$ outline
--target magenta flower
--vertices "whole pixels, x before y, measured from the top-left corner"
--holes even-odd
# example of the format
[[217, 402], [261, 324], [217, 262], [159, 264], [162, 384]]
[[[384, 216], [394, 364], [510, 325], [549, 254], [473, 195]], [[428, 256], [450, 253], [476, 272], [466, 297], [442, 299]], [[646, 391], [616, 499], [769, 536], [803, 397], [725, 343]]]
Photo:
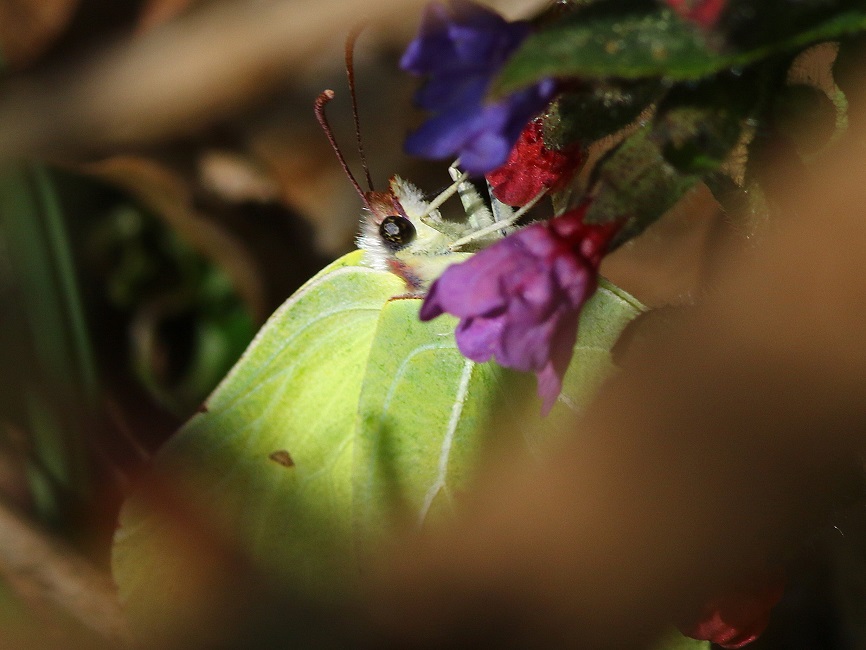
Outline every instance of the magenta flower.
[[509, 23], [494, 12], [465, 0], [455, 0], [449, 8], [439, 3], [431, 3], [425, 10], [418, 36], [410, 43], [401, 60], [401, 68], [416, 75], [426, 76], [426, 81], [415, 96], [416, 104], [434, 115], [406, 139], [405, 148], [409, 154], [436, 159], [459, 157], [463, 168], [474, 175], [481, 175], [503, 164], [526, 123], [547, 105], [554, 93], [554, 82], [548, 79], [494, 102], [486, 101], [486, 95], [492, 79], [530, 31], [529, 23], [522, 21]]
[[447, 312], [461, 318], [455, 336], [461, 354], [474, 361], [483, 362], [493, 358], [502, 366], [537, 373], [538, 392], [543, 401], [543, 414], [549, 412], [561, 391], [563, 377], [571, 359], [576, 338], [580, 310], [596, 289], [600, 261], [619, 224], [583, 224], [586, 205], [549, 221], [530, 225], [481, 251], [462, 263], [448, 267], [433, 284], [420, 310], [421, 320], [429, 320]]

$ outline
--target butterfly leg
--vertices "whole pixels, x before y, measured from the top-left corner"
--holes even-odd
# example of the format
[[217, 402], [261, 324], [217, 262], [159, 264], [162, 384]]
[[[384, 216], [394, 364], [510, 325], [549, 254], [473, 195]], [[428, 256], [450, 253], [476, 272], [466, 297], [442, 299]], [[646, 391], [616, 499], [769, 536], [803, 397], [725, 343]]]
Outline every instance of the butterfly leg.
[[[514, 213], [514, 209], [506, 204], [497, 199], [488, 180], [487, 183], [488, 193], [491, 200], [491, 209], [494, 221], [498, 223], [501, 222], [511, 221]], [[508, 232], [504, 229], [501, 231], [504, 237]]]
[[468, 175], [457, 168], [457, 160], [448, 169], [451, 179], [457, 183], [457, 190], [470, 226], [474, 229], [480, 229], [494, 223], [494, 218], [485, 202], [475, 187], [468, 179]]
[[420, 217], [422, 221], [426, 221], [430, 214], [440, 207], [447, 200], [460, 191], [460, 185], [466, 183], [469, 177], [468, 171], [460, 173], [456, 168], [457, 160], [450, 166], [449, 171], [452, 169], [457, 172], [457, 176], [452, 175], [453, 183], [446, 188], [429, 203], [423, 215]]
[[475, 240], [486, 236], [496, 231], [505, 229], [517, 222], [548, 192], [545, 188], [527, 203], [519, 209], [511, 214], [508, 218], [502, 221], [494, 223], [489, 226], [480, 229], [452, 243], [449, 248], [452, 252], [458, 249], [462, 246]]

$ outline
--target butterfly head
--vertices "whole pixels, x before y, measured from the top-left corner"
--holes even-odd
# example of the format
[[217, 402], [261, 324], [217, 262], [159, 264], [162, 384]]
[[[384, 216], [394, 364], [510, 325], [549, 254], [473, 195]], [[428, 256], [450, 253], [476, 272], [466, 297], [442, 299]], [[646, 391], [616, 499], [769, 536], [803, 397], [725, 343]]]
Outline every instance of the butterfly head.
[[[363, 201], [367, 209], [357, 241], [359, 247], [366, 252], [365, 261], [371, 267], [392, 272], [404, 279], [410, 294], [422, 295], [447, 266], [466, 257], [468, 253], [453, 252], [452, 245], [465, 233], [467, 224], [443, 220], [437, 208], [439, 204], [458, 190], [465, 178], [453, 185], [452, 190], [444, 192], [431, 203], [425, 201], [421, 192], [411, 184], [396, 176], [391, 179], [389, 190], [384, 192], [374, 191], [361, 140], [354, 81], [353, 52], [357, 32], [353, 32], [347, 40], [345, 51], [347, 72], [358, 150], [368, 190], [363, 189], [351, 171], [336, 141], [325, 114], [325, 107], [334, 97], [333, 90], [324, 90], [315, 101], [315, 114], [344, 172]], [[486, 208], [473, 207], [471, 211], [476, 221], [486, 213], [489, 218]]]
[[389, 192], [365, 192], [367, 209], [357, 241], [358, 246], [366, 253], [365, 259], [371, 267], [396, 273], [406, 281], [408, 290], [413, 293], [422, 293], [447, 265], [465, 256], [450, 251], [449, 246], [454, 237], [436, 209], [432, 209], [416, 186], [396, 176], [391, 179]]

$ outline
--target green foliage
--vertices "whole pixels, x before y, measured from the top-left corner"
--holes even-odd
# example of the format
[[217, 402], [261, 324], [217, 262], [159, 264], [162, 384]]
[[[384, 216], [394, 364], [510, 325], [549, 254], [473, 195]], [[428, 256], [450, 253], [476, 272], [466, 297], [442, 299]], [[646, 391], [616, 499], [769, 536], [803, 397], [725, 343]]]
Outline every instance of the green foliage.
[[866, 28], [866, 10], [857, 2], [827, 0], [755, 3], [728, 0], [714, 24], [697, 24], [677, 14], [664, 3], [645, 0], [599, 0], [595, 2], [561, 4], [543, 15], [537, 29], [506, 63], [490, 91], [496, 97], [552, 76], [559, 80], [561, 92], [542, 118], [546, 145], [554, 150], [577, 142], [585, 146], [609, 138], [624, 140], [600, 159], [592, 171], [587, 197], [594, 199], [587, 218], [592, 222], [625, 221], [615, 245], [638, 235], [700, 182], [717, 190], [722, 206], [740, 211], [740, 222], [748, 224], [767, 207], [744, 195], [762, 196], [752, 170], [752, 151], [790, 151], [806, 160], [840, 137], [847, 127], [848, 98], [837, 88], [789, 84], [789, 67], [808, 46], [834, 39], [843, 40], [835, 71], [844, 89], [856, 85], [862, 59], [862, 34]]
[[673, 82], [699, 79], [730, 68], [741, 68], [771, 57], [797, 51], [811, 44], [866, 30], [866, 9], [856, 8], [820, 16], [817, 22], [800, 31], [781, 36], [776, 40], [754, 43], [744, 50], [720, 50], [709, 36], [676, 16], [672, 11], [652, 2], [622, 3], [608, 1], [571, 15], [556, 24], [532, 35], [509, 61], [498, 78], [495, 93], [506, 93], [550, 76], [585, 80], [614, 78], [627, 79], [659, 78]]
[[589, 222], [600, 223], [623, 219], [626, 223], [616, 239], [620, 243], [639, 234], [675, 204], [708, 174], [718, 171], [741, 138], [746, 120], [756, 111], [763, 98], [757, 90], [759, 75], [750, 73], [737, 75], [720, 75], [704, 82], [673, 88], [658, 105], [652, 123], [632, 134], [603, 158], [594, 169], [593, 188], [594, 198], [586, 217]]
[[[402, 297], [404, 282], [396, 276], [360, 265], [361, 253], [357, 251], [338, 260], [313, 278], [275, 313], [202, 410], [162, 450], [156, 460], [156, 474], [182, 469], [182, 489], [198, 514], [213, 524], [262, 570], [318, 595], [350, 588], [358, 574], [357, 559], [393, 525], [420, 524], [451, 511], [468, 484], [497, 418], [513, 420], [539, 411], [526, 376], [504, 370], [493, 363], [477, 364], [461, 356], [454, 341], [455, 318], [441, 317], [428, 324], [417, 320], [420, 299]], [[179, 578], [177, 552], [166, 533], [166, 516], [143, 489], [124, 506], [113, 556], [115, 578], [136, 627], [144, 629], [171, 614], [182, 595], [173, 588]], [[641, 309], [633, 299], [605, 283], [584, 312], [574, 360], [565, 381], [566, 402], [577, 407], [585, 404], [603, 376], [612, 370], [609, 351], [621, 330]], [[572, 411], [562, 402], [553, 410], [562, 416]]]
[[0, 338], [0, 357], [5, 368], [15, 368], [15, 381], [4, 382], [0, 391], [0, 413], [5, 421], [3, 436], [7, 435], [10, 421], [26, 433], [29, 456], [28, 474], [39, 514], [45, 523], [62, 524], [76, 507], [81, 507], [89, 488], [86, 442], [90, 429], [96, 421], [97, 379], [68, 235], [53, 176], [42, 166], [21, 164], [5, 167], [0, 173], [0, 300], [4, 315]]
[[664, 87], [656, 81], [626, 82], [613, 80], [566, 90], [555, 100], [544, 117], [544, 136], [546, 147], [554, 149], [562, 149], [574, 143], [586, 144], [616, 132], [629, 124], [663, 95]]
[[784, 87], [773, 99], [773, 118], [780, 133], [796, 144], [801, 154], [806, 155], [818, 151], [831, 140], [837, 130], [837, 108], [826, 94], [817, 88], [804, 84], [794, 84]]
[[655, 77], [678, 78], [696, 78], [708, 73], [709, 48], [700, 32], [681, 21], [671, 10], [660, 8], [653, 3], [628, 3], [624, 5], [610, 2], [603, 2], [572, 14], [558, 23], [532, 35], [509, 61], [499, 77], [497, 91], [507, 92], [549, 76], [584, 79], [611, 78], [634, 79]]
[[[153, 398], [166, 408], [184, 418], [197, 407], [230, 368], [252, 338], [256, 329], [248, 308], [238, 296], [226, 272], [206, 259], [162, 220], [124, 197], [118, 197], [109, 209], [94, 210], [77, 221], [81, 239], [85, 242], [86, 262], [99, 286], [101, 303], [130, 323], [130, 363], [137, 379]], [[79, 178], [67, 181], [75, 185], [79, 195], [83, 194]]]
[[692, 84], [675, 86], [659, 104], [650, 138], [657, 143], [666, 161], [683, 173], [704, 173], [716, 171], [725, 161], [731, 151], [741, 138], [745, 123], [758, 113], [766, 99], [762, 90], [771, 71], [758, 68], [736, 73], [722, 73]]
[[699, 175], [681, 173], [665, 159], [658, 144], [650, 138], [650, 130], [645, 128], [629, 137], [597, 165], [596, 172], [596, 196], [586, 215], [586, 220], [591, 223], [601, 223], [621, 219], [627, 219], [617, 238], [618, 243], [624, 241], [638, 234], [670, 208], [701, 180]]

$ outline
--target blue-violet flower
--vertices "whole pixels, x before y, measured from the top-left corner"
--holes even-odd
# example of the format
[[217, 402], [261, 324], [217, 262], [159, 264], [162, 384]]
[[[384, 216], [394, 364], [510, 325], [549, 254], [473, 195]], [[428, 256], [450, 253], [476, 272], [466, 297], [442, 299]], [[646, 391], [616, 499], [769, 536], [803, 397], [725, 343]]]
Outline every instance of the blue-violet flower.
[[461, 318], [455, 334], [458, 347], [465, 357], [483, 363], [493, 357], [502, 366], [536, 373], [543, 414], [549, 412], [561, 391], [563, 377], [571, 359], [576, 338], [580, 309], [596, 290], [599, 265], [611, 238], [619, 227], [619, 223], [583, 224], [586, 205], [546, 222], [532, 224], [477, 253], [466, 261], [449, 267], [432, 285], [420, 310], [421, 320], [429, 320], [447, 312]]
[[474, 175], [481, 175], [503, 164], [526, 123], [548, 104], [554, 93], [554, 83], [551, 78], [495, 101], [486, 101], [486, 94], [493, 78], [531, 30], [528, 21], [507, 22], [496, 13], [466, 0], [454, 0], [450, 7], [434, 2], [426, 7], [417, 37], [410, 43], [401, 60], [401, 69], [427, 78], [415, 97], [416, 105], [434, 114], [406, 139], [405, 148], [409, 154], [436, 159], [459, 156], [462, 168]]

